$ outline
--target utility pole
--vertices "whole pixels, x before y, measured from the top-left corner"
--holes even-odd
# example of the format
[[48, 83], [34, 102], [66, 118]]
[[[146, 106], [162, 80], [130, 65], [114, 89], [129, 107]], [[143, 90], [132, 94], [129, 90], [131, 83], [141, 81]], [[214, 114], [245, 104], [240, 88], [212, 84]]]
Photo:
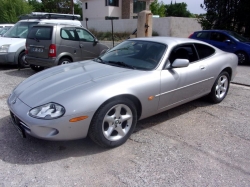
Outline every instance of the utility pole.
[[74, 4], [73, 0], [71, 0], [71, 12], [74, 16]]

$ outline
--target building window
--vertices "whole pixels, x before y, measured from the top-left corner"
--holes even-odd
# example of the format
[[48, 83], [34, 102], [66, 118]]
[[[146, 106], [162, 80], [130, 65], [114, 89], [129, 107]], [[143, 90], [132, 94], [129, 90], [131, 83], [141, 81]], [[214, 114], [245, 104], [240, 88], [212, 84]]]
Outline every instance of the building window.
[[105, 0], [105, 5], [108, 6], [114, 6], [119, 7], [119, 0]]
[[143, 1], [134, 0], [133, 7], [133, 13], [138, 13], [144, 10], [146, 10], [146, 3], [147, 2]]
[[85, 5], [85, 9], [88, 9], [88, 5], [86, 1]]

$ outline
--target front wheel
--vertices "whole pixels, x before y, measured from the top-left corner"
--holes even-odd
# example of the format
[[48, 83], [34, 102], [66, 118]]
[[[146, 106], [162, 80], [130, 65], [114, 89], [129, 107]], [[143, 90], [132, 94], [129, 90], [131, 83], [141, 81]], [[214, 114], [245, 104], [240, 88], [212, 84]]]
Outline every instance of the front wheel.
[[25, 58], [25, 52], [21, 52], [18, 57], [18, 63], [21, 68], [28, 68], [30, 66], [29, 63], [26, 62], [24, 58]]
[[237, 52], [236, 54], [238, 57], [238, 63], [239, 65], [243, 65], [247, 63], [248, 61], [248, 57], [246, 53], [242, 51]]
[[89, 130], [89, 135], [92, 140], [99, 145], [103, 147], [116, 147], [121, 145], [126, 142], [134, 130], [137, 120], [137, 112], [133, 102], [125, 98], [119, 99], [112, 100], [106, 103], [98, 109], [92, 120]]
[[220, 103], [226, 96], [229, 89], [230, 82], [229, 75], [227, 72], [223, 71], [218, 77], [215, 82], [213, 86], [210, 94], [208, 95], [211, 101], [211, 102], [216, 103]]

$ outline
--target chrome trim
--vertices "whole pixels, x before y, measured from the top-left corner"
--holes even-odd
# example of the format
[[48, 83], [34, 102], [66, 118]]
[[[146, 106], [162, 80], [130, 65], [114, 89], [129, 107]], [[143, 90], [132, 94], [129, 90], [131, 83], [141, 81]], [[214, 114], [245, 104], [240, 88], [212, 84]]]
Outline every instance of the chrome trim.
[[163, 95], [176, 91], [190, 86], [203, 82], [207, 81], [214, 78], [215, 77], [211, 77], [209, 78], [204, 80], [194, 83], [188, 85], [175, 89], [169, 91], [156, 95], [155, 96], [155, 97], [159, 97], [159, 96]]
[[26, 124], [21, 121], [18, 122], [26, 128], [30, 130], [30, 129]]

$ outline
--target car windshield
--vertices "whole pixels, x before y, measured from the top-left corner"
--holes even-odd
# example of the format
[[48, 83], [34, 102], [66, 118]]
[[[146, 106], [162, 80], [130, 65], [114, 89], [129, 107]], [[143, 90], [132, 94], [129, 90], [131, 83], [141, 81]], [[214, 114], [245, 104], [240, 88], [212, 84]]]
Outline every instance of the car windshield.
[[39, 24], [37, 23], [39, 22], [19, 22], [17, 23], [9, 30], [4, 34], [4, 37], [13, 38], [26, 38], [28, 33], [29, 29], [35, 25]]
[[128, 40], [123, 42], [111, 49], [101, 56], [96, 59], [96, 61], [102, 63], [110, 65], [116, 66], [133, 69], [144, 70], [151, 70], [156, 68], [163, 55], [165, 50], [166, 50], [167, 46], [164, 44], [154, 42], [144, 41], [132, 40]]
[[234, 32], [230, 32], [232, 31], [228, 32], [228, 34], [236, 40], [242, 42], [249, 42], [249, 39], [246, 38]]

